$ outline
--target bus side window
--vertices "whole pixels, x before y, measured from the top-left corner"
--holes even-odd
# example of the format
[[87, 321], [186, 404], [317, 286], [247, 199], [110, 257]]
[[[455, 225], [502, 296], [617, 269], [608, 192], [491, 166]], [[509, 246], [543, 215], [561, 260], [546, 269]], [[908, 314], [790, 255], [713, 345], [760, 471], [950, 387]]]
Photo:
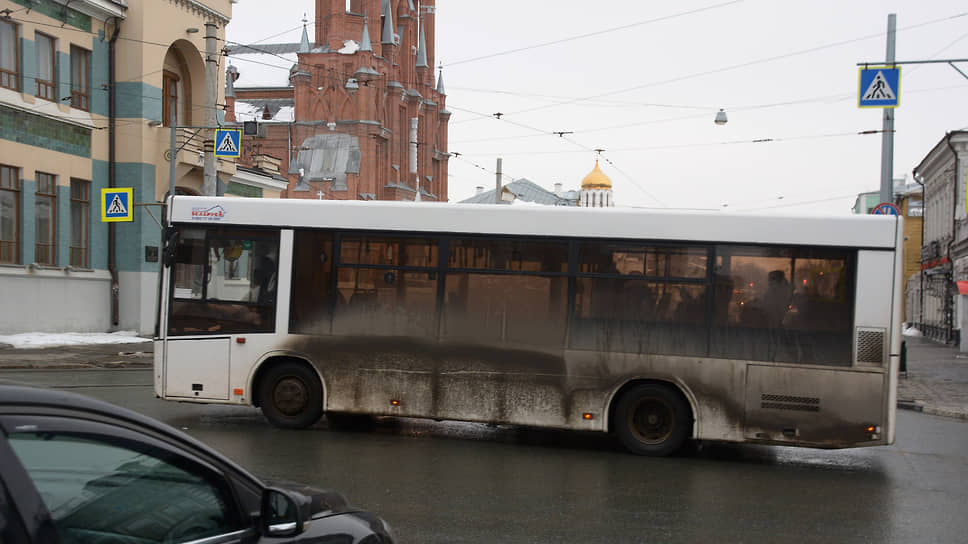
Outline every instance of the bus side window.
[[279, 233], [275, 232], [234, 229], [182, 229], [176, 249], [171, 302], [169, 316], [169, 332], [173, 334], [255, 332], [271, 332], [274, 327]]

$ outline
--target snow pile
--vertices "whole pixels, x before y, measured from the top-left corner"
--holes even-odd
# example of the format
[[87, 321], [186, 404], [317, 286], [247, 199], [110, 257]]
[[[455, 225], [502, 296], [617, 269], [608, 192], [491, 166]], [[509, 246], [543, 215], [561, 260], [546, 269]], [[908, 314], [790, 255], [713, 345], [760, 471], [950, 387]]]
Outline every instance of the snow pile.
[[344, 47], [338, 50], [338, 54], [339, 53], [346, 55], [350, 55], [355, 53], [360, 49], [360, 44], [352, 40], [344, 40]]
[[922, 336], [921, 331], [917, 329], [914, 325], [904, 324], [902, 332], [903, 336], [914, 337], [918, 337]]
[[78, 345], [113, 344], [139, 343], [149, 341], [149, 339], [137, 336], [134, 331], [120, 331], [112, 333], [42, 333], [38, 332], [17, 334], [4, 336], [0, 334], [0, 344], [9, 344], [16, 348], [34, 348], [55, 346]]

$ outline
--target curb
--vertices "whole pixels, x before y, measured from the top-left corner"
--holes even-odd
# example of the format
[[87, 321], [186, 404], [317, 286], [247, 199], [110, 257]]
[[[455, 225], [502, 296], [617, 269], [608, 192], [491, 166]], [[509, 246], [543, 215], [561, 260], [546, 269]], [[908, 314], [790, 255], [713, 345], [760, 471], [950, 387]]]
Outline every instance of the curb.
[[937, 416], [964, 420], [968, 420], [968, 411], [961, 409], [957, 409], [927, 405], [923, 401], [913, 400], [897, 400], [897, 408]]

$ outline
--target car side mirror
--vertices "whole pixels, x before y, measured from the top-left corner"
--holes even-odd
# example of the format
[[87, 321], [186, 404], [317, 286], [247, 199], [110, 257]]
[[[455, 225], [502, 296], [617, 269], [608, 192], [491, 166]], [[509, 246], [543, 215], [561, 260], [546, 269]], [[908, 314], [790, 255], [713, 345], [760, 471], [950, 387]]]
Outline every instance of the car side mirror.
[[268, 488], [263, 491], [261, 503], [260, 515], [262, 534], [266, 536], [277, 537], [288, 537], [297, 535], [304, 532], [311, 516], [311, 499], [297, 492], [275, 488]]

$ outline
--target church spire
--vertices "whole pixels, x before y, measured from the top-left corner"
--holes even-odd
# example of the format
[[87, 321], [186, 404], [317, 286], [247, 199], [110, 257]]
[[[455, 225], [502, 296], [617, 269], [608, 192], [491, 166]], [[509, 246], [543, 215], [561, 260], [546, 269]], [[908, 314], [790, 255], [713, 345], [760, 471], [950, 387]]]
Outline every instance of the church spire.
[[419, 41], [418, 46], [416, 68], [428, 68], [426, 39], [423, 27], [421, 27], [420, 30]]
[[393, 22], [393, 17], [390, 0], [383, 0], [382, 12], [381, 14], [384, 20], [382, 32], [381, 41], [384, 44], [394, 45], [394, 36], [395, 34]]
[[306, 53], [310, 51], [309, 41], [308, 37], [307, 26], [308, 21], [305, 14], [302, 20], [303, 24], [303, 27], [299, 50], [298, 52], [302, 53]]
[[442, 65], [438, 68], [439, 72], [436, 90], [440, 95], [446, 95], [444, 84], [443, 77]]
[[361, 43], [359, 51], [373, 52], [371, 41], [369, 34], [367, 21], [365, 18], [363, 28]]

